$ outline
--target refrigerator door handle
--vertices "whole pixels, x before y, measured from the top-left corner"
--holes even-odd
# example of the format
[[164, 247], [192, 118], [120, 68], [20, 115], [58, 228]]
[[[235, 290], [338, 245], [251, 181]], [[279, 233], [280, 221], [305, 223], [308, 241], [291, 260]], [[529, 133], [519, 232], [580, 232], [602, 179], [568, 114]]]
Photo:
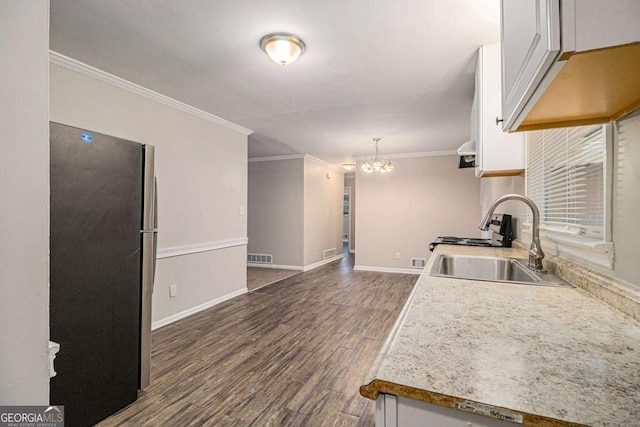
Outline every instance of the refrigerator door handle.
[[157, 179], [158, 178], [154, 177], [154, 189], [153, 198], [154, 202], [153, 219], [153, 245], [154, 249], [153, 260], [152, 274], [151, 287], [151, 293], [153, 293], [155, 285], [156, 266], [157, 260], [158, 245], [157, 244], [157, 238], [158, 230], [157, 232], [158, 220], [158, 198], [157, 183]]

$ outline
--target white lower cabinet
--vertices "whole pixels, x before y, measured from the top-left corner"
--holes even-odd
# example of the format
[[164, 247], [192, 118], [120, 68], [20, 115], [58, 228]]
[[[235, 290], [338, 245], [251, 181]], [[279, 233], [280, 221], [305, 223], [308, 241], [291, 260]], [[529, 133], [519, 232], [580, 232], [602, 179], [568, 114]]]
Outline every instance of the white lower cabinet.
[[[521, 425], [521, 421], [516, 423], [473, 413], [480, 411], [492, 411], [489, 407], [472, 402], [463, 403], [469, 412], [444, 407], [404, 397], [380, 393], [376, 402], [376, 427], [503, 427]], [[519, 413], [503, 411], [494, 411], [496, 417], [520, 417]]]

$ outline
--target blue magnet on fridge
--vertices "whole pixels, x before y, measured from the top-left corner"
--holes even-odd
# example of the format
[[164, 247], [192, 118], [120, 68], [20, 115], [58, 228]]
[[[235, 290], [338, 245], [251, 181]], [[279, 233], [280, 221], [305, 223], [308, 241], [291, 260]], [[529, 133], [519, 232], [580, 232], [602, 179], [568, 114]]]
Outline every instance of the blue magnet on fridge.
[[93, 138], [93, 136], [89, 133], [86, 132], [81, 135], [81, 140], [82, 138], [83, 142], [87, 143], [87, 144], [92, 142]]

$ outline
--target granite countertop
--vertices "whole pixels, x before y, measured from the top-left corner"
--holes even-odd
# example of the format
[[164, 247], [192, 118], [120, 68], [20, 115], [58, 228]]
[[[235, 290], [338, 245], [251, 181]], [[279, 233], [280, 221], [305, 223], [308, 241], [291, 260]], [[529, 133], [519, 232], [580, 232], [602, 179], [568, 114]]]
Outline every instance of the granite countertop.
[[[433, 260], [432, 256], [389, 337], [360, 389], [360, 394], [374, 400], [381, 392], [412, 398], [447, 407], [479, 404], [522, 415], [523, 424], [539, 426], [556, 425], [627, 426], [640, 424], [640, 323], [579, 289], [521, 285], [428, 276]], [[519, 249], [485, 248], [439, 245], [434, 253], [499, 256], [526, 258], [526, 251]]]

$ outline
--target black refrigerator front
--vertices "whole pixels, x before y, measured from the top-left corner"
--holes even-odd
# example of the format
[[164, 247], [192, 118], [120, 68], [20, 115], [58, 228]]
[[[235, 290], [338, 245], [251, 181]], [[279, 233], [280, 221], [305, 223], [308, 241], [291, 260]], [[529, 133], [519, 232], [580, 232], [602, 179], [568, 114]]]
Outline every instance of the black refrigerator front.
[[150, 330], [141, 331], [142, 319], [151, 313], [143, 313], [143, 271], [149, 269], [144, 263], [142, 236], [145, 197], [145, 174], [145, 146], [135, 142], [55, 123], [50, 123], [50, 218], [51, 222], [50, 247], [50, 340], [61, 344], [55, 360], [56, 375], [50, 380], [50, 403], [64, 405], [66, 425], [70, 427], [92, 425], [136, 400], [142, 367], [150, 363], [141, 352], [143, 336], [149, 337]]

